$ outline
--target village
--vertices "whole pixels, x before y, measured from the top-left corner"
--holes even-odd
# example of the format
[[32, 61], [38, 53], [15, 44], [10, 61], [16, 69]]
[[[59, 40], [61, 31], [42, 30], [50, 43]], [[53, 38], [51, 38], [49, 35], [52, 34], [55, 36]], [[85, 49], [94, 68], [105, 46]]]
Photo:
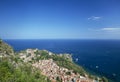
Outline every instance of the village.
[[[97, 80], [88, 78], [88, 77], [87, 73], [85, 76], [82, 76], [78, 73], [74, 73], [73, 70], [69, 70], [66, 68], [58, 66], [53, 60], [54, 59], [42, 59], [44, 60], [40, 60], [37, 62], [32, 63], [32, 66], [41, 70], [41, 73], [46, 76], [53, 82], [58, 82], [56, 81], [65, 82], [100, 82], [98, 81]], [[37, 49], [28, 49], [27, 48], [26, 53], [20, 53], [20, 58], [23, 59], [24, 62], [28, 62], [33, 60], [32, 59], [36, 57], [35, 51], [36, 53]], [[47, 55], [51, 55], [54, 53], [50, 52], [47, 52], [49, 51], [43, 50], [45, 51], [49, 54]], [[36, 55], [39, 56], [40, 56], [40, 54]], [[61, 53], [60, 56], [62, 55]]]

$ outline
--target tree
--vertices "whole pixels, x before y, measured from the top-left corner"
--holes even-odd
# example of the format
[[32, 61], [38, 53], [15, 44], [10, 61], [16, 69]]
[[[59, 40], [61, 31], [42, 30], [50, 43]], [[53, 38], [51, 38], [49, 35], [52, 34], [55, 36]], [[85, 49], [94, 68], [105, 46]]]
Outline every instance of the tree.
[[71, 72], [66, 72], [67, 75], [71, 75]]
[[57, 82], [62, 82], [62, 81], [58, 75], [56, 78]]
[[108, 79], [107, 78], [103, 76], [102, 79], [103, 82], [108, 82]]
[[2, 39], [0, 39], [0, 45], [2, 43]]

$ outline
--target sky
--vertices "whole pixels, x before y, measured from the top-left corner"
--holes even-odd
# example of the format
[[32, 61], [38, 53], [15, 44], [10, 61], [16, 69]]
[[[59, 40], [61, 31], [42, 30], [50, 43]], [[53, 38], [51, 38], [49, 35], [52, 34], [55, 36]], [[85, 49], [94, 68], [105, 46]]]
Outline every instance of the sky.
[[120, 0], [0, 0], [0, 38], [5, 39], [120, 39]]

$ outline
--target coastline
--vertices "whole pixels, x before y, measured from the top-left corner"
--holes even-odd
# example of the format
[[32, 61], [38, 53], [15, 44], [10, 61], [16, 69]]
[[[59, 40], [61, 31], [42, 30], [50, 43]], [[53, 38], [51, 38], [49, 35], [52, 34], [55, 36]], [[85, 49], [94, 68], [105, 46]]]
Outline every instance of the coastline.
[[[27, 42], [26, 40], [24, 43], [24, 40], [20, 41], [18, 40], [17, 42], [13, 40], [13, 41], [12, 43], [12, 39], [9, 43], [9, 41], [6, 42], [13, 46], [15, 47], [13, 48], [18, 50], [16, 51], [23, 50], [24, 50], [30, 47], [31, 48], [35, 48], [37, 47], [39, 49], [46, 49], [55, 53], [64, 53], [64, 52], [72, 54], [74, 54], [77, 58], [79, 55], [75, 55], [77, 54], [81, 54], [80, 55], [80, 57], [85, 55], [86, 56], [81, 58], [84, 59], [88, 59], [90, 61], [89, 59], [92, 57], [88, 58], [90, 57], [87, 58], [88, 54], [87, 56], [86, 53], [82, 52], [84, 53], [81, 53], [82, 51], [89, 52], [89, 54], [93, 54], [90, 52], [94, 50], [92, 50], [86, 51], [87, 48], [88, 50], [90, 45], [90, 49], [98, 49], [98, 51], [99, 52], [100, 52], [99, 49], [100, 51], [99, 47], [99, 42], [101, 45], [100, 46], [102, 46], [103, 45], [107, 47], [107, 45], [111, 44], [110, 45], [108, 49], [110, 48], [110, 49], [112, 48], [113, 50], [112, 46], [113, 46], [115, 51], [116, 50], [119, 48], [119, 41], [114, 41], [116, 42], [112, 41], [108, 41], [110, 40], [104, 42], [103, 40], [101, 44], [101, 42], [102, 41], [97, 41], [97, 43], [95, 39], [92, 43], [92, 40], [91, 42], [82, 40], [83, 41], [76, 40], [78, 41], [72, 41], [74, 40], [70, 41], [68, 40], [64, 42], [64, 39], [61, 43], [61, 41], [54, 41], [56, 40], [48, 41], [49, 40], [45, 41], [33, 40], [35, 42], [29, 41]], [[103, 59], [103, 62], [106, 57], [107, 57], [108, 60], [109, 56], [104, 56], [104, 53], [100, 53], [101, 56]], [[82, 60], [78, 61], [83, 63], [82, 64], [78, 64], [78, 65], [87, 64], [87, 62], [85, 62]], [[94, 53], [98, 55], [89, 55], [92, 56], [97, 56], [95, 57], [99, 56], [99, 53], [98, 53]], [[96, 46], [93, 48], [92, 46], [94, 42], [95, 46], [96, 45], [98, 45], [98, 48]], [[20, 47], [20, 46], [19, 42], [20, 43], [24, 44], [24, 46]], [[102, 51], [101, 49], [101, 52], [105, 52], [107, 50]], [[31, 46], [32, 43], [34, 46]], [[78, 48], [80, 51], [80, 53], [79, 53]], [[112, 55], [110, 55], [111, 58]], [[93, 64], [90, 62], [89, 62], [89, 63]], [[113, 70], [112, 67], [111, 70]], [[111, 54], [111, 50], [110, 53]], [[107, 54], [109, 54], [108, 52]], [[90, 70], [92, 70], [91, 68]], [[114, 73], [113, 71], [112, 73]], [[115, 79], [114, 77], [113, 79]], [[103, 57], [102, 56], [103, 54]]]

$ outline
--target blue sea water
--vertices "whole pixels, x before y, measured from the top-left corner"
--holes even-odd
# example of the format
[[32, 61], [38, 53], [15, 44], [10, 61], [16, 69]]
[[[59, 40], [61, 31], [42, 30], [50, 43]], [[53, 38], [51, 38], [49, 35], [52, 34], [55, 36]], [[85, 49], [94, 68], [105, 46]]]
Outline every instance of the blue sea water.
[[[120, 40], [49, 40], [45, 39], [47, 40], [5, 40], [6, 42], [12, 46], [13, 46], [14, 50], [17, 51], [23, 50], [28, 48], [32, 48], [45, 49], [55, 53], [68, 53], [72, 54], [72, 56], [75, 62], [79, 65], [81, 65], [86, 68], [98, 74], [103, 75], [114, 81], [112, 82], [120, 82]], [[75, 61], [77, 57], [78, 61]]]

